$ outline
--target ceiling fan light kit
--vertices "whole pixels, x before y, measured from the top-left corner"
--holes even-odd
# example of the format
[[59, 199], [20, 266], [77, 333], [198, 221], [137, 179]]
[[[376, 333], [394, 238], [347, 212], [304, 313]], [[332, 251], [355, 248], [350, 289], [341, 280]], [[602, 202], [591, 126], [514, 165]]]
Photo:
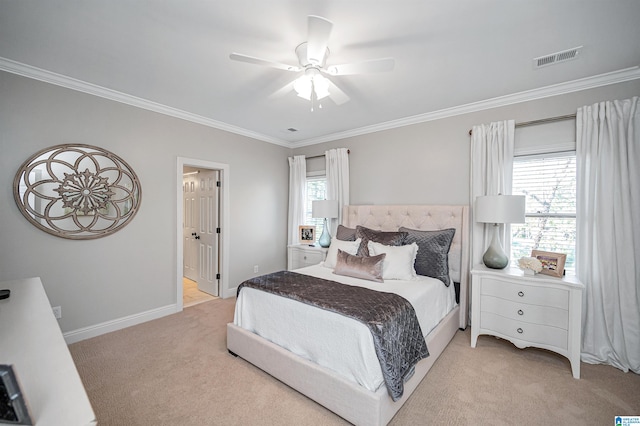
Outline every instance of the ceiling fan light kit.
[[313, 96], [317, 101], [329, 96], [329, 80], [321, 75], [318, 69], [312, 67], [307, 69], [303, 75], [294, 81], [294, 89], [299, 97], [311, 101]]
[[[394, 67], [396, 61], [392, 58], [375, 59], [356, 63], [326, 66], [326, 62], [329, 56], [328, 42], [333, 26], [332, 22], [320, 16], [310, 15], [308, 19], [308, 28], [307, 41], [299, 44], [295, 49], [300, 67], [271, 61], [238, 53], [230, 53], [230, 59], [292, 72], [298, 72], [304, 70], [304, 74], [296, 79], [293, 83], [293, 88], [298, 96], [311, 102], [311, 112], [318, 100], [329, 97], [338, 105], [349, 101], [349, 97], [333, 82], [326, 78], [323, 74], [335, 76], [391, 71]], [[318, 103], [319, 108], [323, 107]]]

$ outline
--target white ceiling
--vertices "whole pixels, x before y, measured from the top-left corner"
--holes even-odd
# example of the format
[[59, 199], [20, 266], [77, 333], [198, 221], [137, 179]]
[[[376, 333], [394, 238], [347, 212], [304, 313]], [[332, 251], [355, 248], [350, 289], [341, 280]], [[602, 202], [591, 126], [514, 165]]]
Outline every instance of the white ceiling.
[[[640, 1], [636, 0], [377, 0], [359, 1], [337, 0], [162, 0], [1, 0], [0, 5], [0, 68], [182, 117], [285, 146], [301, 146], [489, 106], [548, 95], [628, 79], [640, 78]], [[297, 66], [295, 47], [306, 40], [308, 14], [320, 15], [334, 22], [327, 65], [393, 56], [397, 62], [393, 72], [331, 78], [352, 100], [340, 106], [326, 99], [322, 109], [311, 112], [309, 103], [292, 93], [274, 100], [268, 96], [296, 78], [294, 73], [229, 60], [229, 53], [236, 52]], [[579, 59], [535, 70], [533, 58], [583, 45]]]

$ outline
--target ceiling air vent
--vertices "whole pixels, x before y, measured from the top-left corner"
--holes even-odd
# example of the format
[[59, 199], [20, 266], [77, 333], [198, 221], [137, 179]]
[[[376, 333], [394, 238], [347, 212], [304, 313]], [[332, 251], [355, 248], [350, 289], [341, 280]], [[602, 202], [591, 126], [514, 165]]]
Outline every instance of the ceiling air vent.
[[533, 62], [534, 68], [540, 68], [566, 61], [572, 60], [577, 58], [581, 52], [582, 46], [578, 47], [574, 48], [535, 58], [534, 57]]

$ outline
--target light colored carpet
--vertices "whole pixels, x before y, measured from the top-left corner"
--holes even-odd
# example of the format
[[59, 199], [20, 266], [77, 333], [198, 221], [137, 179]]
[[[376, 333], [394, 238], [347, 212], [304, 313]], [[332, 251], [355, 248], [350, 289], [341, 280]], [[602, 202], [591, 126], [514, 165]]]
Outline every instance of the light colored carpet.
[[[180, 313], [70, 345], [70, 350], [85, 386], [100, 425], [343, 425], [347, 422], [243, 360], [229, 355], [226, 349], [226, 323], [233, 319], [234, 299], [218, 299], [187, 308]], [[534, 349], [519, 350], [508, 342], [488, 336], [481, 336], [476, 349], [470, 348], [470, 335], [468, 330], [457, 334], [416, 391], [393, 419], [390, 425], [578, 425], [613, 425], [615, 415], [640, 415], [640, 375], [624, 373], [610, 366], [581, 364], [581, 380], [572, 379], [568, 360], [550, 352]]]

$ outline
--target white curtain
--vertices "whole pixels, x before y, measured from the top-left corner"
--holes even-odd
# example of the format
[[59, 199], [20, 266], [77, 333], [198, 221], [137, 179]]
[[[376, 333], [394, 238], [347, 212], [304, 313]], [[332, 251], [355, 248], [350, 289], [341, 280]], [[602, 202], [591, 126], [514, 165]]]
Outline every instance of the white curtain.
[[306, 205], [306, 160], [304, 154], [299, 156], [289, 157], [289, 200], [288, 223], [288, 244], [299, 244], [298, 229], [299, 225], [304, 225]]
[[327, 187], [327, 200], [338, 200], [339, 211], [338, 218], [331, 220], [330, 227], [332, 236], [335, 236], [338, 224], [342, 223], [343, 207], [349, 204], [349, 161], [348, 150], [345, 148], [339, 148], [325, 151]]
[[[509, 120], [473, 126], [471, 144], [470, 203], [473, 212], [476, 197], [487, 195], [511, 195], [512, 182], [515, 123], [514, 120]], [[476, 223], [473, 218], [472, 229], [472, 250], [471, 257], [472, 265], [482, 263], [482, 257], [491, 240], [491, 228], [483, 223]], [[510, 244], [510, 233], [504, 230], [509, 230], [509, 226], [500, 225], [501, 237], [505, 251], [508, 255]]]
[[585, 293], [583, 298], [582, 361], [589, 363], [603, 363], [612, 365], [624, 371], [631, 370], [640, 374], [640, 116], [638, 96], [628, 100], [605, 102], [579, 108], [577, 114], [577, 236], [576, 259], [577, 275], [585, 285]]

